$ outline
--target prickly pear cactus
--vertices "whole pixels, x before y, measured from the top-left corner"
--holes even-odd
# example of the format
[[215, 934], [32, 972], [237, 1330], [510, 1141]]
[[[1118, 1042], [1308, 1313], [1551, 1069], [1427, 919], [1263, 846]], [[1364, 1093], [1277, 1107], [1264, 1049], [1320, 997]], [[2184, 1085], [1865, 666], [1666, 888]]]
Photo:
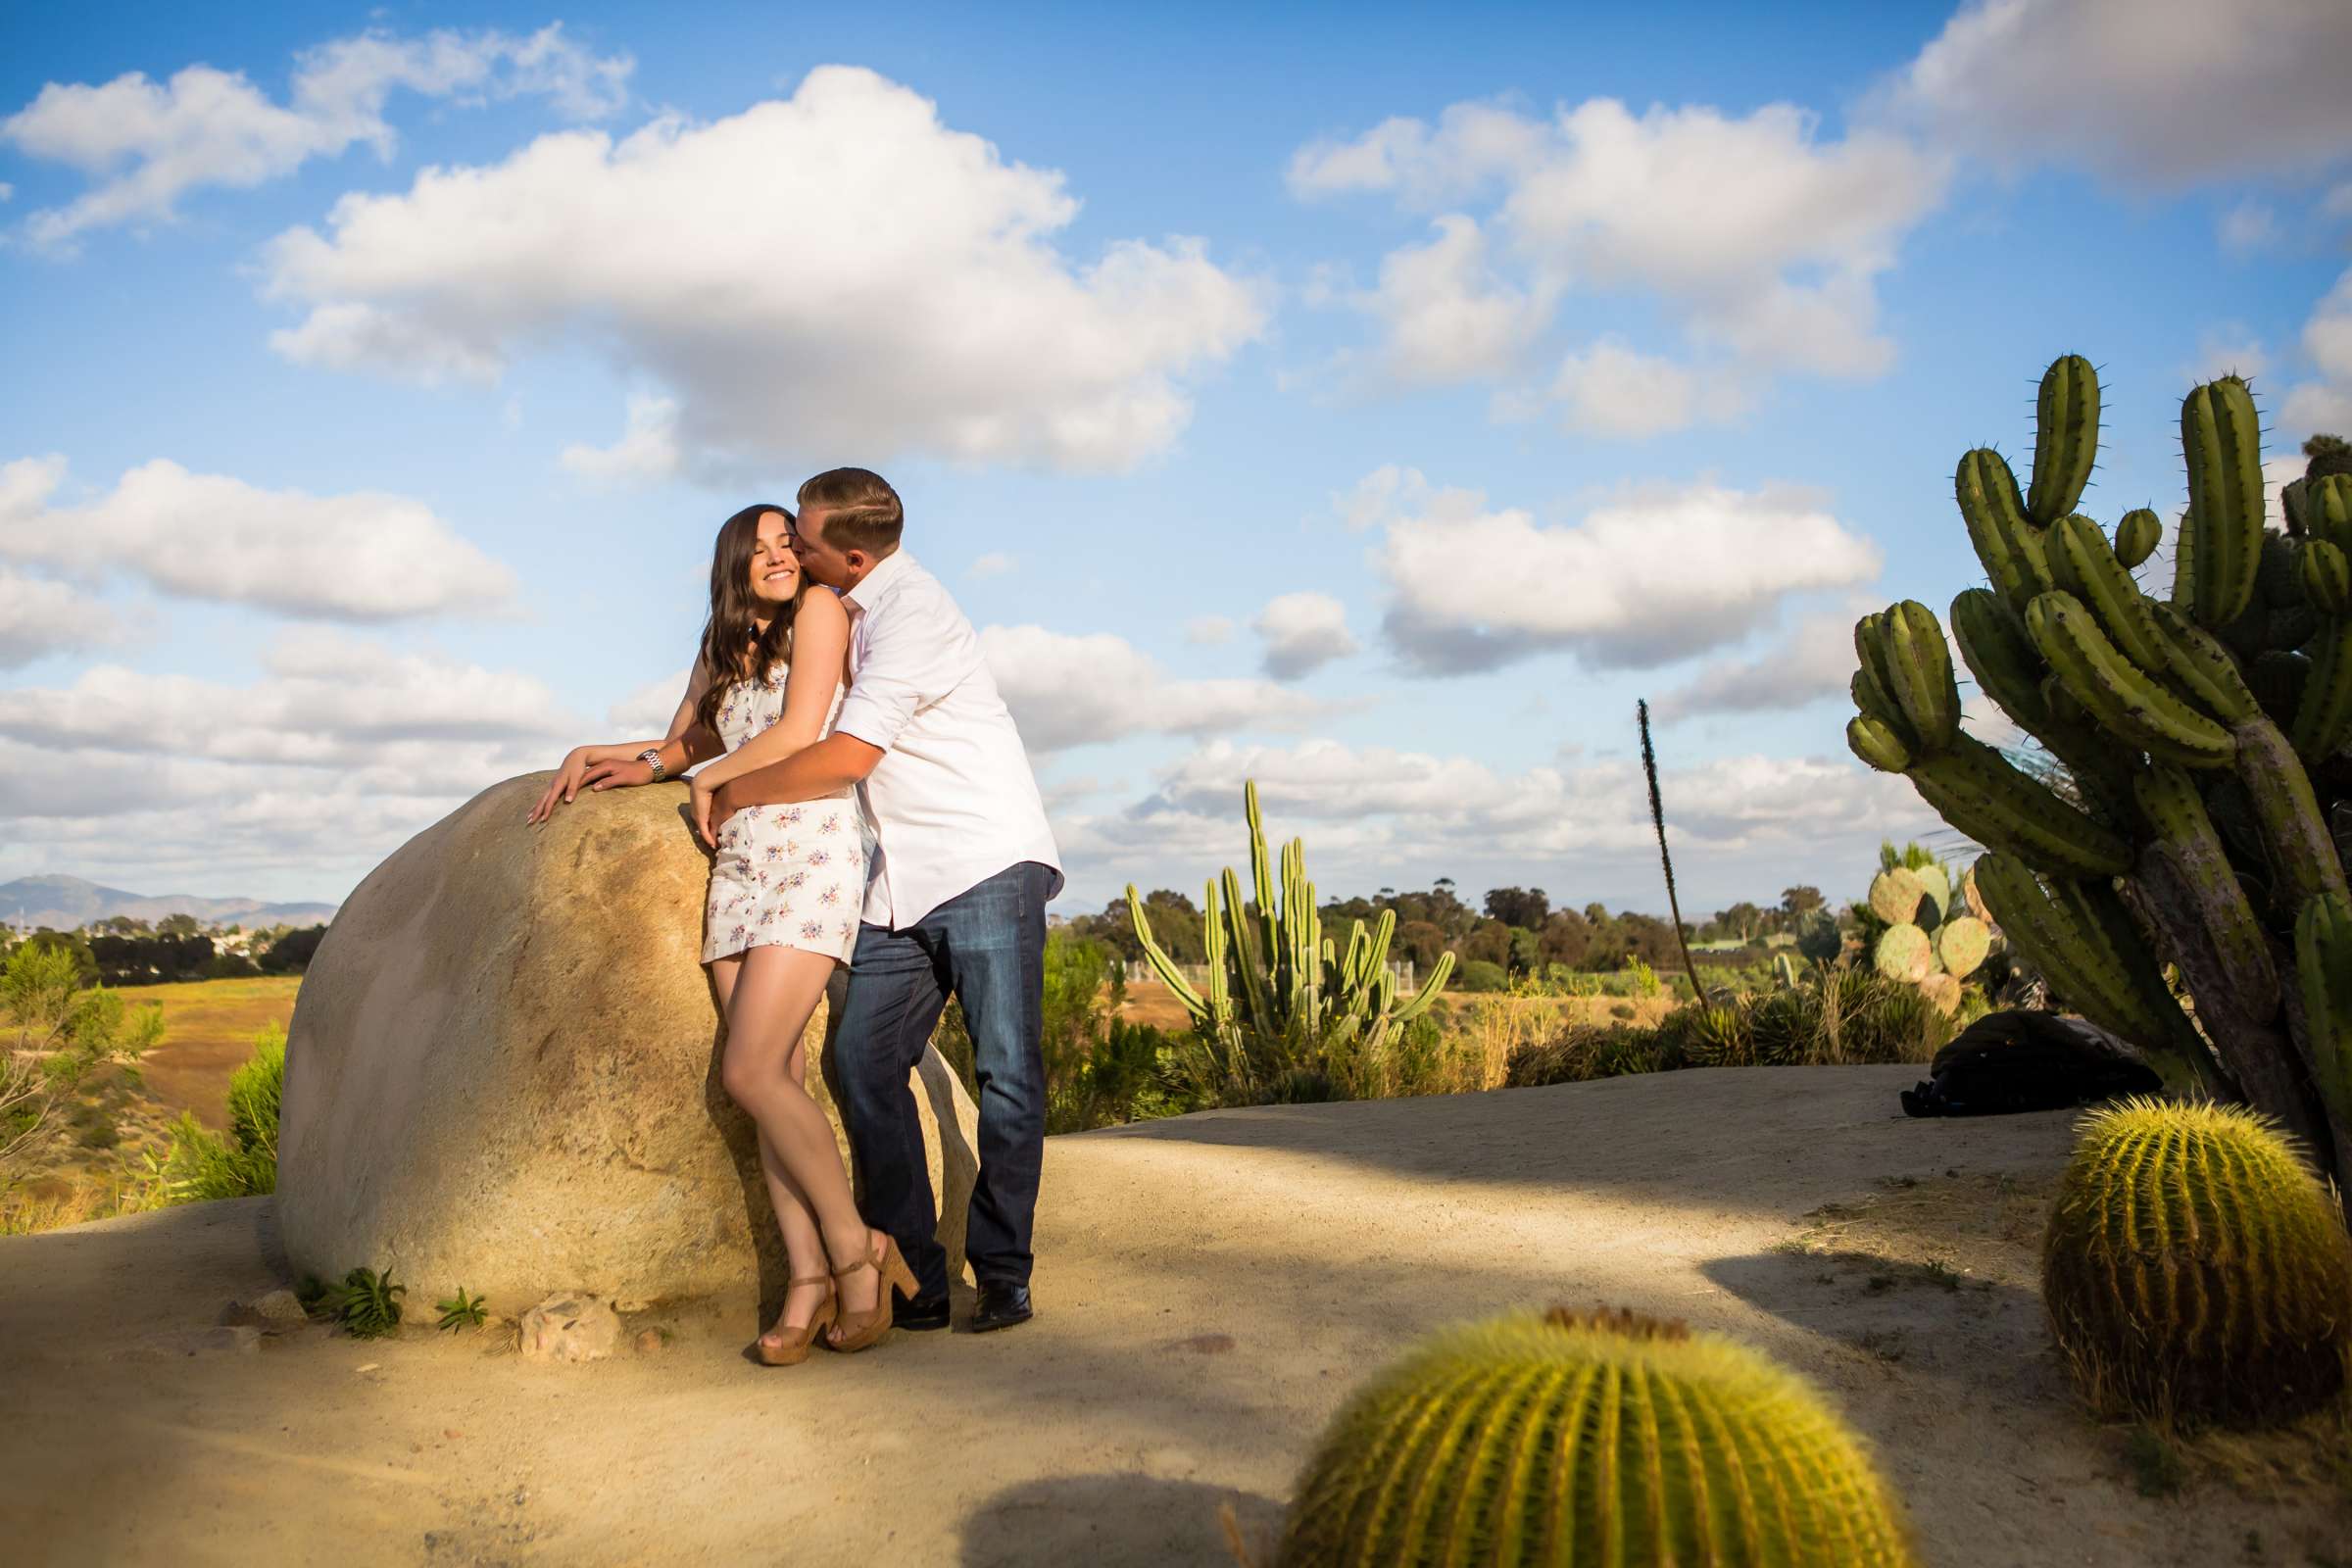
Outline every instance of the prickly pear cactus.
[[1873, 880], [1867, 895], [1872, 911], [1889, 925], [1911, 922], [1926, 895], [1926, 886], [1917, 873], [1911, 869], [1899, 866], [1881, 871]]
[[1920, 927], [1906, 921], [1891, 925], [1882, 934], [1874, 950], [1874, 964], [1881, 974], [1902, 983], [1919, 984], [1935, 971], [1936, 959], [1933, 942]]
[[1452, 1561], [1494, 1566], [1611, 1563], [1624, 1568], [1835, 1563], [1850, 1568], [1896, 1568], [1916, 1561], [1895, 1502], [1861, 1443], [1809, 1386], [1769, 1360], [1728, 1340], [1623, 1312], [1519, 1314], [1448, 1330], [1374, 1379], [1334, 1419], [1305, 1470], [1278, 1550], [1280, 1568], [1400, 1568]]
[[2140, 1101], [2126, 1102], [2088, 1116], [2060, 1189], [2044, 1242], [2043, 1293], [2054, 1334], [2086, 1399], [2100, 1412], [2189, 1423], [2270, 1424], [2324, 1405], [2341, 1393], [2352, 1348], [2352, 1253], [2336, 1203], [2270, 1121], [2241, 1107]]
[[[2288, 533], [2267, 532], [2259, 414], [2245, 382], [2230, 375], [2191, 389], [2180, 415], [2189, 506], [2176, 529], [2170, 591], [2152, 596], [2133, 573], [2154, 557], [2163, 527], [2146, 508], [2125, 514], [2111, 537], [2077, 509], [2096, 453], [2099, 390], [2088, 363], [2073, 355], [2053, 363], [2041, 385], [2030, 493], [1998, 452], [1978, 448], [1959, 460], [1954, 498], [1989, 586], [1965, 588], [1950, 605], [1950, 632], [1980, 690], [2047, 754], [2026, 767], [1955, 724], [1956, 685], [1941, 622], [1909, 601], [1859, 621], [1849, 746], [1871, 767], [1902, 773], [1945, 821], [1992, 852], [1979, 861], [1980, 904], [2061, 1002], [2138, 1046], [2174, 1087], [2256, 1106], [2307, 1144], [2328, 1173], [2352, 1178], [2352, 1086], [2324, 1069], [2329, 1049], [2311, 1006], [2297, 929], [2312, 902], [2347, 897], [2345, 851], [2329, 824], [2352, 823], [2352, 478], [2342, 442], [2314, 438], [2307, 475], [2284, 488]], [[2193, 995], [2194, 1024], [2166, 978], [2169, 967]]]
[[1944, 922], [1935, 935], [1936, 955], [1945, 973], [1955, 981], [1964, 981], [1982, 966], [1990, 950], [1991, 934], [1985, 922], [1972, 915], [1958, 915]]

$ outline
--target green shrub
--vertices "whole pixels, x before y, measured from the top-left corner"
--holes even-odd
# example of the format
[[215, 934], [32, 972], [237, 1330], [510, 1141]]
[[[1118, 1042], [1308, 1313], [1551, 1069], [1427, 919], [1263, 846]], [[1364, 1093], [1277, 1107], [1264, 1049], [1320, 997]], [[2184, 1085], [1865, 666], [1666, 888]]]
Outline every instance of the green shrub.
[[185, 1112], [172, 1124], [168, 1153], [151, 1167], [163, 1200], [172, 1203], [265, 1195], [275, 1191], [278, 1132], [285, 1058], [285, 1038], [282, 1028], [272, 1022], [256, 1034], [253, 1055], [232, 1074], [227, 1094], [230, 1135], [225, 1139], [202, 1126], [192, 1113]]
[[297, 1288], [297, 1296], [313, 1316], [333, 1320], [355, 1338], [379, 1338], [395, 1333], [404, 1314], [400, 1300], [407, 1288], [393, 1282], [388, 1269], [381, 1274], [364, 1265], [349, 1270], [341, 1282], [329, 1285], [308, 1276]]
[[1461, 965], [1458, 989], [1472, 993], [1495, 993], [1509, 990], [1509, 976], [1501, 965], [1487, 960], [1473, 959]]

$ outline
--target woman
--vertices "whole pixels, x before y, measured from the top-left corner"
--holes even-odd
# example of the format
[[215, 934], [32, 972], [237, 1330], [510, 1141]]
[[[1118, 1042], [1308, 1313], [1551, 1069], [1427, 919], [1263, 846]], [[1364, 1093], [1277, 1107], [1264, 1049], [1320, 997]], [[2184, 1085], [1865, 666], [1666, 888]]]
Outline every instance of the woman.
[[[703, 951], [727, 1023], [721, 1083], [759, 1127], [760, 1161], [791, 1267], [784, 1310], [757, 1346], [760, 1361], [785, 1366], [805, 1359], [820, 1332], [833, 1348], [856, 1351], [879, 1342], [892, 1326], [893, 1285], [912, 1298], [917, 1284], [890, 1238], [860, 1220], [830, 1124], [806, 1090], [803, 1037], [835, 967], [847, 961], [857, 939], [871, 841], [855, 790], [799, 805], [749, 807], [729, 817], [716, 834]], [[710, 843], [711, 793], [729, 778], [780, 760], [825, 735], [846, 687], [849, 617], [833, 591], [806, 582], [793, 548], [791, 514], [776, 506], [753, 506], [731, 516], [718, 532], [710, 577], [710, 608], [693, 675], [666, 736], [659, 742], [582, 747], [571, 752], [528, 818], [542, 824], [584, 784], [593, 791], [656, 781], [726, 751], [692, 779], [696, 830]]]

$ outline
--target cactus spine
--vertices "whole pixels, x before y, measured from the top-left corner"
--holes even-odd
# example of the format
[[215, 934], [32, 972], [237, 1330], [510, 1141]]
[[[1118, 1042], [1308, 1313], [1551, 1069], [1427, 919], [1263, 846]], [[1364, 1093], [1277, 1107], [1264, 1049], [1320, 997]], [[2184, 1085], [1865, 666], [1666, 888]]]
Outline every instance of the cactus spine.
[[1396, 1568], [1435, 1563], [1620, 1565], [1834, 1563], [1849, 1568], [1896, 1568], [1916, 1561], [1895, 1502], [1862, 1444], [1808, 1385], [1769, 1360], [1728, 1340], [1622, 1313], [1527, 1312], [1448, 1330], [1375, 1378], [1332, 1421], [1304, 1472], [1278, 1550], [1280, 1568]]
[[2054, 1206], [2044, 1244], [2043, 1294], [2055, 1336], [2086, 1399], [2102, 1412], [2190, 1423], [2269, 1424], [2322, 1406], [2341, 1393], [2352, 1348], [2352, 1255], [2335, 1202], [2269, 1121], [2239, 1107], [2134, 1101], [2087, 1116]]
[[1269, 851], [1254, 781], [1245, 786], [1254, 900], [1246, 903], [1238, 874], [1229, 867], [1205, 889], [1206, 990], [1196, 988], [1154, 940], [1140, 893], [1131, 883], [1127, 891], [1132, 923], [1148, 959], [1239, 1082], [1262, 1083], [1282, 1042], [1314, 1042], [1369, 1054], [1385, 1051], [1402, 1025], [1428, 1010], [1452, 969], [1455, 955], [1444, 954], [1417, 994], [1400, 1004], [1387, 959], [1396, 925], [1395, 911], [1384, 909], [1371, 931], [1353, 921], [1345, 951], [1323, 935], [1314, 885], [1305, 874], [1303, 840], [1294, 838], [1275, 856]]
[[[2322, 1083], [2328, 1052], [2297, 937], [2304, 910], [2346, 894], [2345, 849], [2328, 827], [2352, 814], [2352, 477], [2336, 445], [2313, 443], [2311, 469], [2286, 498], [2292, 536], [2266, 532], [2258, 416], [2245, 383], [2230, 376], [2193, 388], [2180, 411], [2189, 505], [2178, 527], [2170, 603], [2149, 597], [2132, 575], [2155, 551], [2164, 531], [2152, 510], [2128, 512], [2110, 536], [2076, 511], [2095, 454], [2099, 391], [2087, 362], [2068, 355], [2043, 377], [2030, 495], [1997, 454], [1980, 447], [1959, 459], [1954, 499], [1991, 586], [1963, 590], [1950, 607], [1954, 640], [1983, 691], [2058, 763], [2033, 774], [1960, 730], [1944, 732], [1928, 640], [1941, 641], [1935, 619], [1902, 605], [1859, 622], [1851, 750], [1872, 766], [1904, 774], [1947, 822], [1992, 851], [1979, 863], [1983, 893], [2014, 945], [2067, 1003], [2144, 1049], [2169, 1083], [2250, 1103], [2313, 1149], [2325, 1170], [2352, 1179], [2352, 1100]], [[2195, 1003], [2193, 1024], [2165, 976], [2175, 969]]]

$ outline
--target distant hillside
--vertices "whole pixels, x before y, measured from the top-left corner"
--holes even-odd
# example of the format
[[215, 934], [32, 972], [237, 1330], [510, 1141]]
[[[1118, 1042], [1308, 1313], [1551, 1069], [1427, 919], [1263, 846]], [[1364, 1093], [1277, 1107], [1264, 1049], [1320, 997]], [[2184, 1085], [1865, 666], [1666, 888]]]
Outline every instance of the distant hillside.
[[120, 915], [151, 922], [172, 914], [187, 914], [207, 923], [263, 926], [279, 924], [310, 925], [331, 920], [338, 906], [318, 903], [271, 903], [246, 898], [206, 899], [187, 895], [145, 895], [103, 886], [73, 876], [40, 874], [0, 884], [0, 922], [66, 929]]

